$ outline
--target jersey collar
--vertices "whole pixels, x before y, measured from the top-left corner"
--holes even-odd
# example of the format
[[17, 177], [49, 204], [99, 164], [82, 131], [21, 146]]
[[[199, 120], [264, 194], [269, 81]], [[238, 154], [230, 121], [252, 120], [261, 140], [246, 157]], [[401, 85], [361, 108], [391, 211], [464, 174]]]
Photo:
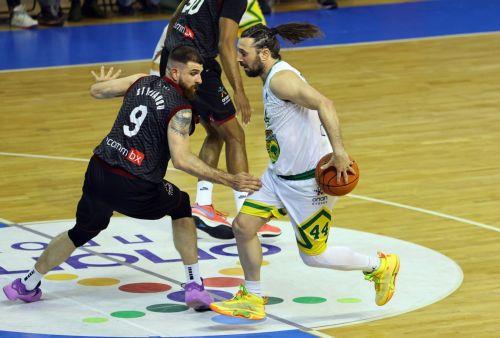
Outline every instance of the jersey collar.
[[177, 91], [180, 95], [184, 96], [184, 94], [182, 88], [170, 78], [168, 76], [164, 76], [162, 79], [173, 86]]

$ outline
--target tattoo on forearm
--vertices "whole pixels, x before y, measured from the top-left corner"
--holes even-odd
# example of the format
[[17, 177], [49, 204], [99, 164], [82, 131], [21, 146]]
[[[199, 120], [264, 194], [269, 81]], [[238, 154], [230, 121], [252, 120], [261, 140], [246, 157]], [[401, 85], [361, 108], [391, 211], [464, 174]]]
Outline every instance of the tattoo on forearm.
[[184, 136], [189, 136], [189, 134], [191, 123], [192, 113], [190, 109], [184, 109], [179, 111], [178, 111], [171, 120], [169, 124], [169, 129], [173, 132], [179, 135]]

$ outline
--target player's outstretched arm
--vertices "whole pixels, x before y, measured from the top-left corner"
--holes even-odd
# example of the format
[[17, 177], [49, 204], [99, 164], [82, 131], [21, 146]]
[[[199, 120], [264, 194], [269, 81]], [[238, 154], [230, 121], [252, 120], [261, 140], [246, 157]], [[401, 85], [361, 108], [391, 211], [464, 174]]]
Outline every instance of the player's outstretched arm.
[[105, 67], [101, 65], [100, 74], [96, 74], [93, 70], [91, 73], [95, 79], [95, 83], [91, 86], [90, 90], [90, 94], [95, 98], [100, 99], [111, 98], [115, 97], [124, 96], [130, 86], [141, 77], [147, 76], [147, 74], [135, 74], [127, 77], [121, 78], [117, 78], [121, 75], [121, 70], [114, 72], [114, 68], [112, 67], [105, 73]]
[[204, 162], [191, 152], [190, 147], [189, 136], [192, 114], [191, 109], [184, 109], [177, 112], [172, 118], [169, 123], [167, 133], [168, 141], [172, 162], [175, 168], [202, 179], [221, 184], [231, 187], [236, 190], [250, 193], [260, 189], [261, 185], [260, 180], [247, 173], [242, 172], [236, 175], [232, 175], [223, 171], [211, 167]]
[[319, 117], [332, 145], [334, 152], [330, 161], [323, 166], [323, 169], [333, 165], [341, 175], [337, 177], [337, 181], [340, 181], [340, 176], [344, 177], [345, 182], [348, 182], [347, 170], [354, 173], [354, 169], [350, 167], [351, 161], [344, 147], [341, 135], [340, 124], [333, 102], [327, 98], [293, 72], [285, 70], [277, 73], [271, 80], [270, 86], [273, 93], [281, 99], [290, 101], [306, 108], [318, 111]]

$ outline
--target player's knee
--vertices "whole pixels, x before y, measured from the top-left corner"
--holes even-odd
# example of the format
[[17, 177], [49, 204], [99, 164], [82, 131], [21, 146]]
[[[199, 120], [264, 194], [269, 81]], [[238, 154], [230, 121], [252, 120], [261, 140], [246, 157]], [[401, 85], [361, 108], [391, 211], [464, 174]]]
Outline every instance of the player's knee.
[[316, 256], [309, 255], [301, 251], [299, 251], [300, 255], [301, 258], [304, 263], [305, 264], [311, 267], [322, 267], [323, 265], [321, 262], [321, 254], [319, 255], [314, 255]]
[[94, 238], [103, 230], [107, 228], [108, 224], [105, 224], [99, 227], [95, 228], [95, 227], [91, 230], [87, 229], [77, 223], [73, 228], [68, 231], [68, 236], [73, 243], [75, 247], [80, 247], [89, 241]]
[[192, 211], [190, 203], [190, 198], [189, 196], [186, 192], [182, 191], [180, 193], [180, 201], [179, 205], [170, 215], [172, 219], [173, 220], [174, 220], [187, 217], [192, 217]]
[[228, 122], [224, 125], [222, 127], [221, 135], [226, 144], [231, 143], [233, 144], [236, 143], [243, 145], [245, 144], [245, 135], [243, 130], [239, 123], [238, 124], [236, 119], [232, 119], [236, 122], [232, 123]]
[[208, 131], [207, 129], [206, 143], [215, 144], [220, 147], [222, 147], [224, 140], [221, 135], [218, 134], [215, 130], [211, 131]]
[[235, 237], [245, 239], [251, 238], [256, 235], [256, 230], [244, 222], [242, 222], [240, 218], [236, 217], [233, 221], [232, 226], [233, 232], [235, 236]]

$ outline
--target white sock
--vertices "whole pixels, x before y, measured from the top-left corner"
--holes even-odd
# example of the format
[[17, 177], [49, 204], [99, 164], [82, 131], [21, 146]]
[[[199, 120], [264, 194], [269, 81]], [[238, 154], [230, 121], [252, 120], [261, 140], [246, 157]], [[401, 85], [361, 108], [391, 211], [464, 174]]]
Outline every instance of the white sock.
[[236, 206], [236, 213], [238, 213], [243, 205], [244, 202], [248, 194], [247, 192], [241, 192], [239, 191], [233, 190], [234, 198]]
[[200, 180], [197, 184], [197, 188], [196, 203], [199, 205], [212, 205], [212, 199], [213, 183], [207, 181]]
[[28, 291], [30, 290], [34, 290], [42, 279], [43, 275], [41, 274], [34, 267], [22, 278], [21, 279], [22, 283], [23, 283]]
[[245, 286], [248, 291], [253, 294], [255, 294], [259, 296], [261, 296], [261, 285], [260, 281], [249, 281], [245, 280]]
[[300, 251], [300, 255], [305, 264], [309, 266], [348, 271], [353, 270], [361, 270], [365, 272], [372, 272], [378, 268], [380, 260], [378, 257], [373, 257], [360, 254], [347, 247], [328, 247], [322, 254], [314, 256], [309, 256]]
[[203, 283], [202, 282], [199, 271], [199, 267], [198, 263], [194, 263], [196, 264], [188, 265], [184, 265], [185, 269], [186, 279], [186, 283], [188, 283], [193, 281], [200, 285]]

